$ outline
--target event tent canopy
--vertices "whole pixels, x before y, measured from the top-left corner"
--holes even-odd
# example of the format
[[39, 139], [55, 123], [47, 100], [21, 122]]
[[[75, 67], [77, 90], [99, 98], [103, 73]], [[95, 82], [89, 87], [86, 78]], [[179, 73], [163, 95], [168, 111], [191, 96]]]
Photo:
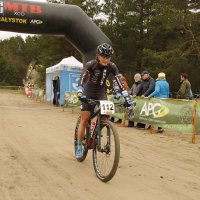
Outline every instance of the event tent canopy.
[[46, 69], [46, 73], [52, 73], [52, 72], [65, 70], [70, 71], [78, 71], [82, 70], [83, 66], [83, 64], [77, 60], [77, 59], [72, 56], [67, 58], [62, 59], [59, 63], [51, 67], [47, 68]]
[[59, 63], [51, 67], [47, 68], [46, 69], [46, 100], [51, 102], [53, 99], [54, 94], [53, 91], [53, 81], [56, 76], [59, 76], [60, 80], [60, 104], [62, 105], [64, 102], [64, 95], [66, 91], [77, 91], [78, 83], [78, 81], [80, 78], [81, 73], [83, 68], [83, 64], [77, 60], [77, 59], [72, 56], [67, 58], [62, 59]]

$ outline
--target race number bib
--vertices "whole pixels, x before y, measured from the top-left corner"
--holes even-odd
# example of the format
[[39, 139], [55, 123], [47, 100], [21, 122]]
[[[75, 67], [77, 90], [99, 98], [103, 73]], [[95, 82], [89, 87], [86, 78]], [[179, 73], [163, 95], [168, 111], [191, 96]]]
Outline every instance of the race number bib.
[[101, 115], [109, 115], [114, 114], [115, 111], [114, 104], [112, 101], [101, 100], [103, 101], [100, 101], [100, 105], [101, 111], [100, 110]]

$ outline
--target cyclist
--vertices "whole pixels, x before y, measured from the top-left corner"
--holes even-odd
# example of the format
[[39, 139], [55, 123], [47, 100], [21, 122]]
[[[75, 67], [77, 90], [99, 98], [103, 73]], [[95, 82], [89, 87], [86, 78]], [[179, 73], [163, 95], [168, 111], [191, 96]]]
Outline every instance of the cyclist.
[[112, 56], [114, 52], [113, 47], [105, 42], [97, 47], [96, 54], [96, 59], [90, 61], [85, 64], [81, 77], [78, 84], [78, 90], [77, 94], [79, 98], [82, 102], [81, 107], [81, 119], [77, 134], [78, 142], [77, 144], [76, 157], [80, 159], [83, 155], [82, 146], [82, 142], [87, 124], [90, 117], [90, 112], [95, 108], [88, 103], [87, 104], [86, 98], [94, 99], [99, 100], [107, 100], [106, 89], [106, 80], [109, 74], [113, 74], [117, 82], [119, 87], [116, 87], [115, 93], [117, 98], [121, 97], [121, 92], [125, 99], [127, 107], [131, 107], [134, 103], [130, 98], [127, 91], [124, 86], [119, 74], [119, 71], [115, 64], [110, 61]]

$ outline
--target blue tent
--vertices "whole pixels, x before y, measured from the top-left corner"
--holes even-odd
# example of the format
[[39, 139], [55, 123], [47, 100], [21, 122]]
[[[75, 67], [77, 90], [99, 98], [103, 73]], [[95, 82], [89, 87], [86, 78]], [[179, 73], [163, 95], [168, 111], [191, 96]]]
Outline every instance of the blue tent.
[[60, 104], [62, 105], [64, 102], [64, 97], [65, 91], [77, 91], [78, 81], [80, 77], [83, 68], [83, 64], [77, 60], [77, 59], [72, 56], [71, 57], [65, 58], [59, 63], [51, 67], [47, 68], [46, 69], [46, 99], [48, 102], [52, 102], [53, 100], [53, 85], [52, 83], [56, 75], [60, 77]]

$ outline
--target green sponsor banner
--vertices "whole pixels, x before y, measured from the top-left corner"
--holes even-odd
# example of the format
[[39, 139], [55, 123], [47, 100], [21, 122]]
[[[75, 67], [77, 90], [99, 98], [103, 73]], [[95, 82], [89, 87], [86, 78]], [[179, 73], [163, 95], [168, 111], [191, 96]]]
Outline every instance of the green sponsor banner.
[[197, 117], [197, 134], [200, 134], [200, 101], [198, 101], [197, 104], [197, 113], [196, 111]]
[[69, 107], [80, 107], [81, 103], [78, 98], [77, 96], [77, 92], [65, 92], [64, 101], [64, 105], [62, 106]]
[[151, 98], [141, 98], [137, 97], [136, 100], [136, 106], [134, 112], [134, 116], [129, 116], [129, 119], [134, 121], [141, 122], [146, 124], [150, 124], [160, 126], [164, 128], [166, 128], [183, 131], [184, 132], [192, 132], [193, 113], [194, 109], [194, 101], [186, 100], [165, 99]]
[[[136, 108], [135, 106], [134, 112], [127, 112], [126, 109], [120, 106], [115, 106], [115, 112], [112, 116], [117, 119], [125, 119], [143, 123], [147, 124], [151, 124], [157, 126], [183, 132], [190, 133], [192, 132], [193, 113], [195, 101], [191, 100], [185, 100], [167, 99], [149, 98], [145, 98], [135, 97], [136, 104]], [[80, 107], [81, 104], [77, 97], [77, 92], [65, 92], [65, 103], [64, 103], [66, 107]], [[197, 108], [197, 134], [200, 134], [200, 101], [198, 101]], [[114, 99], [114, 95], [109, 95], [107, 99], [116, 103], [124, 102], [124, 98], [122, 97], [118, 100]]]

